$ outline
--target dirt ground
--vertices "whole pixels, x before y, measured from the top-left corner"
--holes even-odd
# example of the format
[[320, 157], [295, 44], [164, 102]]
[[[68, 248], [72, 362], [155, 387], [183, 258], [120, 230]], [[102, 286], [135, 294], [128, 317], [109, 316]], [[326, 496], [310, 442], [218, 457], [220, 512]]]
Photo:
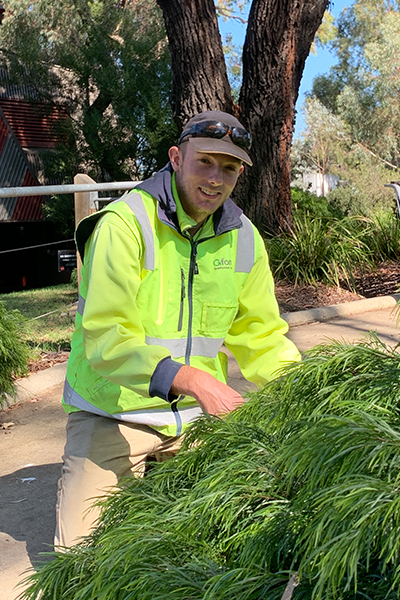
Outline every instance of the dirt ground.
[[296, 285], [282, 281], [276, 281], [276, 295], [281, 312], [290, 312], [343, 303], [368, 298], [387, 295], [399, 292], [400, 284], [400, 263], [385, 262], [378, 265], [376, 271], [368, 274], [358, 273], [355, 277], [355, 285], [356, 293], [343, 287], [327, 286], [320, 283], [316, 285]]

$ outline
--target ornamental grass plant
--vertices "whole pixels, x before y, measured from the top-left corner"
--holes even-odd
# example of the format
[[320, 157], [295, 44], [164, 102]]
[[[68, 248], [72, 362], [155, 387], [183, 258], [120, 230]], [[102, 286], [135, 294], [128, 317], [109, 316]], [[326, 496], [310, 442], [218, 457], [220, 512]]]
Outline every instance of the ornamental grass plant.
[[4, 404], [7, 399], [7, 395], [13, 396], [15, 392], [14, 383], [15, 377], [24, 375], [27, 371], [29, 356], [29, 349], [25, 342], [26, 328], [25, 330], [26, 322], [24, 318], [18, 310], [7, 310], [2, 302], [0, 302], [0, 407]]
[[338, 286], [344, 281], [350, 289], [354, 289], [353, 273], [360, 267], [370, 271], [373, 267], [374, 263], [369, 247], [364, 239], [364, 218], [349, 217], [341, 219], [321, 216], [311, 217], [304, 212], [294, 213], [294, 230], [290, 233], [282, 233], [277, 236], [266, 239], [266, 244], [269, 254], [271, 266], [275, 279], [292, 281], [296, 284], [314, 285], [318, 282]]
[[367, 220], [367, 225], [362, 235], [362, 240], [368, 247], [373, 257], [377, 262], [382, 261], [397, 261], [400, 257], [400, 219], [398, 215], [392, 212], [381, 212]]
[[100, 525], [77, 546], [56, 554], [30, 577], [30, 587], [23, 594], [24, 600], [211, 600], [280, 600], [293, 572], [300, 579], [292, 597], [297, 600], [384, 600], [398, 598], [400, 575], [400, 414], [398, 401], [400, 389], [400, 354], [371, 337], [356, 345], [337, 343], [315, 348], [302, 362], [285, 370], [279, 378], [251, 395], [249, 402], [224, 419], [205, 416], [193, 424], [177, 457], [154, 466], [143, 479], [129, 480], [105, 502]]

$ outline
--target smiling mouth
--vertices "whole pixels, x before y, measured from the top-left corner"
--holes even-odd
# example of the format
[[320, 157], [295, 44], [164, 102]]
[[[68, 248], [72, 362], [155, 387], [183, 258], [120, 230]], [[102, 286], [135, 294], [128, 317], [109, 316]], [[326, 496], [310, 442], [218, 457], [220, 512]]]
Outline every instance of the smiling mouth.
[[200, 187], [201, 192], [206, 196], [211, 199], [216, 199], [219, 194], [219, 192], [217, 191], [213, 191], [206, 188]]

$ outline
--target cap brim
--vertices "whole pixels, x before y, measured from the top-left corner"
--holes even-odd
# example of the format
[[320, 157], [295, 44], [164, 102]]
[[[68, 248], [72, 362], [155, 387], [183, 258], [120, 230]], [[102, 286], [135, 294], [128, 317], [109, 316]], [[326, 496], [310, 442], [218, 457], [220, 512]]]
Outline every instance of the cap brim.
[[196, 151], [201, 152], [224, 154], [237, 158], [250, 166], [254, 166], [247, 153], [241, 148], [232, 142], [229, 136], [225, 136], [225, 138], [219, 139], [206, 137], [188, 138], [186, 139]]

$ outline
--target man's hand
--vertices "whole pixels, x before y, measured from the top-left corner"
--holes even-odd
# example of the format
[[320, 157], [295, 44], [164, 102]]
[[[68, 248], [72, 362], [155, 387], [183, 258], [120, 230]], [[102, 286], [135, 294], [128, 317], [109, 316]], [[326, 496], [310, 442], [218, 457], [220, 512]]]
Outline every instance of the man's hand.
[[243, 404], [244, 400], [240, 394], [208, 373], [190, 366], [184, 365], [178, 372], [173, 381], [171, 388], [171, 392], [177, 395], [185, 394], [195, 398], [201, 407], [203, 411], [211, 415], [216, 415], [227, 414]]

